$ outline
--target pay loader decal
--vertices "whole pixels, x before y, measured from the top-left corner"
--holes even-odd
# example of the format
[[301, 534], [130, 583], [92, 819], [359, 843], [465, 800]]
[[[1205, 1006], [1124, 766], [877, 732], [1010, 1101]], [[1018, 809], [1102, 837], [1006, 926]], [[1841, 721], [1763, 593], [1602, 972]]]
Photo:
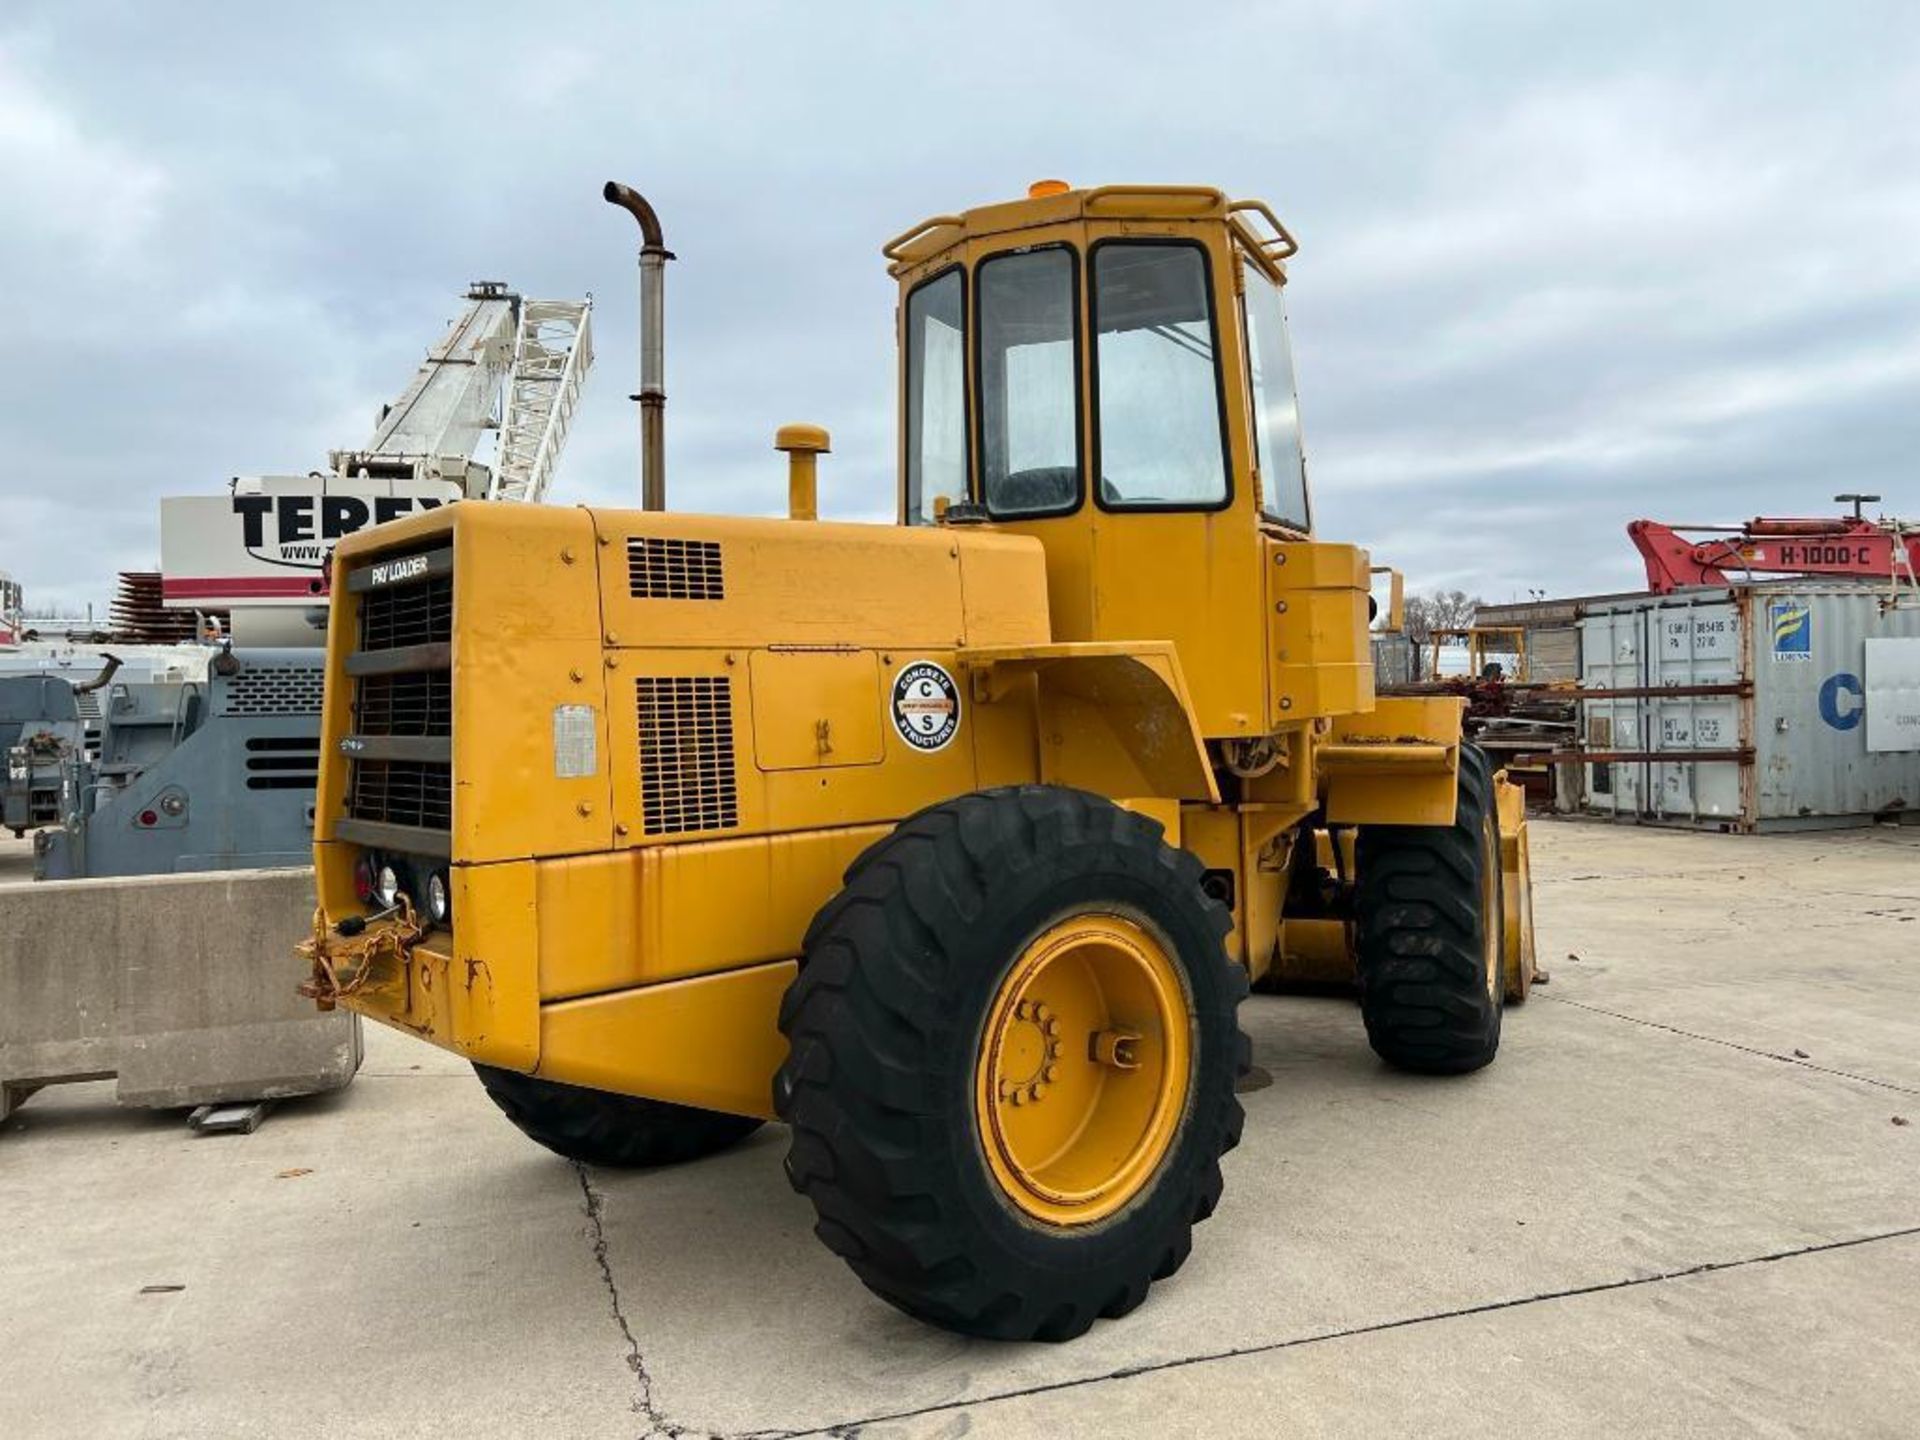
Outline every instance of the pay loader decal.
[[961, 706], [957, 687], [949, 672], [932, 661], [916, 661], [902, 667], [892, 688], [891, 711], [894, 727], [909, 745], [922, 752], [933, 752], [944, 748], [954, 737], [959, 727]]

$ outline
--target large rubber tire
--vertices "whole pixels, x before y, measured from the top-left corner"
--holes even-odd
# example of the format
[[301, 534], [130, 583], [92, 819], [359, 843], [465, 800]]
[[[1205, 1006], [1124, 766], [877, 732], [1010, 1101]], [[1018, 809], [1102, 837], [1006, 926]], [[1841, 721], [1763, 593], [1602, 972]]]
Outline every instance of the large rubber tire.
[[[1152, 1282], [1173, 1274], [1190, 1253], [1192, 1225], [1210, 1216], [1222, 1193], [1219, 1160], [1240, 1138], [1243, 1115], [1233, 1087], [1247, 1049], [1235, 1016], [1247, 979], [1223, 948], [1231, 915], [1201, 890], [1202, 867], [1194, 856], [1165, 844], [1161, 825], [1087, 792], [1027, 785], [967, 795], [921, 811], [863, 854], [809, 929], [802, 967], [779, 1012], [791, 1052], [776, 1077], [774, 1104], [793, 1130], [786, 1173], [817, 1211], [816, 1233], [876, 1294], [911, 1315], [964, 1334], [1011, 1340], [1067, 1340], [1140, 1304]], [[1025, 1213], [993, 1173], [975, 1101], [987, 1015], [1031, 942], [1065, 920], [1120, 914], [1141, 926], [1177, 970], [1191, 1036], [1184, 1106], [1164, 1153], [1122, 1209], [1092, 1224], [1050, 1224]]]
[[1482, 749], [1461, 745], [1456, 819], [1450, 827], [1373, 826], [1360, 828], [1356, 853], [1357, 971], [1363, 1017], [1371, 1047], [1387, 1062], [1405, 1070], [1433, 1074], [1461, 1074], [1482, 1068], [1496, 1056], [1500, 1039], [1505, 955], [1501, 903], [1501, 853], [1491, 767]]
[[762, 1120], [560, 1083], [476, 1063], [474, 1068], [487, 1094], [520, 1132], [567, 1160], [611, 1168], [636, 1168], [673, 1164], [701, 1158], [735, 1144], [760, 1127]]

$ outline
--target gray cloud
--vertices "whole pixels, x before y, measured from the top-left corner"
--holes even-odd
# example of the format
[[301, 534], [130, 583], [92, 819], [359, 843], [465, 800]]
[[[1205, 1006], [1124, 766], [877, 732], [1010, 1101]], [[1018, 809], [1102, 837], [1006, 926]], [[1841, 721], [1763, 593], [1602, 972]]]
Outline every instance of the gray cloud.
[[404, 8], [15, 4], [0, 23], [0, 264], [13, 284], [0, 370], [0, 560], [42, 601], [104, 599], [116, 568], [153, 563], [159, 495], [208, 492], [230, 474], [304, 470], [364, 436], [473, 277], [504, 277], [529, 294], [596, 293], [599, 361], [555, 497], [621, 503], [634, 496], [632, 236], [595, 194], [608, 175], [632, 180], [659, 203], [677, 253], [670, 289], [670, 470], [676, 507], [777, 513], [785, 494], [772, 429], [804, 417], [835, 431], [822, 494], [830, 515], [890, 514], [893, 459], [892, 291], [877, 243], [925, 214], [1020, 193], [1028, 179], [1205, 181], [1270, 199], [1303, 238], [1290, 299], [1320, 530], [1368, 544], [1422, 587], [1604, 589], [1637, 583], [1624, 520], [1820, 512], [1837, 489], [1875, 489], [1913, 513], [1920, 438], [1920, 155], [1920, 13], [1911, 4], [1456, 4], [984, 7], [738, 5], [415, 15]]

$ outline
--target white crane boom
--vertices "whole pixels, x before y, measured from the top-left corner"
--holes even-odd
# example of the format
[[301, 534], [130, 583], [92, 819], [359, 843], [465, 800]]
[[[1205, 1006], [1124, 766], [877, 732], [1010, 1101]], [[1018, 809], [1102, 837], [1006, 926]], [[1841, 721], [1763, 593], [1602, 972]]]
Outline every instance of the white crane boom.
[[523, 301], [520, 312], [489, 498], [537, 502], [544, 499], [567, 438], [584, 377], [593, 360], [590, 327], [591, 297], [578, 301]]
[[445, 473], [450, 479], [463, 473], [485, 434], [495, 427], [496, 404], [512, 362], [513, 338], [523, 301], [499, 282], [478, 282], [466, 292], [467, 309], [430, 350], [403, 393], [383, 410], [372, 438], [363, 450], [333, 452], [330, 457], [335, 474], [377, 477], [403, 474], [424, 478]]

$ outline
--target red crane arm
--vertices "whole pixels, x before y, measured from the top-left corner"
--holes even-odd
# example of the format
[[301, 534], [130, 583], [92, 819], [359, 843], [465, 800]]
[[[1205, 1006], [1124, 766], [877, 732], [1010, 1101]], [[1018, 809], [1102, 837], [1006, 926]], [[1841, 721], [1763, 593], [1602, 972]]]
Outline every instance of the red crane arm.
[[1630, 521], [1626, 531], [1646, 565], [1649, 589], [1664, 595], [1681, 586], [1725, 585], [1751, 572], [1788, 573], [1885, 579], [1920, 577], [1920, 530], [1910, 534], [1897, 526], [1856, 518], [1755, 518], [1743, 526], [1706, 540], [1690, 539], [1671, 526], [1645, 519]]

